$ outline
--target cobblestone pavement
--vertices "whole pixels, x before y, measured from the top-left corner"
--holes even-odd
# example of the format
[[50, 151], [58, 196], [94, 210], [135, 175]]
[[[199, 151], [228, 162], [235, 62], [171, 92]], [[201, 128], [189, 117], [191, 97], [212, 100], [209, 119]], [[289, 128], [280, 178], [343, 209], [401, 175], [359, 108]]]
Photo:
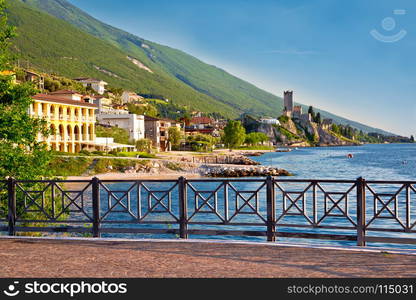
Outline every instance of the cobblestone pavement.
[[229, 244], [225, 243], [161, 242], [133, 241], [129, 242], [115, 241], [16, 239], [0, 239], [0, 277], [167, 277], [414, 277], [416, 273], [416, 256], [367, 252], [258, 245]]

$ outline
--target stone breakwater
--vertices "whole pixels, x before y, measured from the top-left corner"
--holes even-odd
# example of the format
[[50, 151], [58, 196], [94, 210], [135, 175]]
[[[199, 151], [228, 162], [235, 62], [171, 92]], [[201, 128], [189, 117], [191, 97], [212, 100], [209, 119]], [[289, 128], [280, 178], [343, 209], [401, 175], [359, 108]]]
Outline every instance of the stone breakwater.
[[224, 178], [233, 177], [237, 178], [240, 177], [255, 177], [276, 176], [292, 176], [287, 170], [269, 167], [248, 167], [250, 168], [244, 167], [210, 167], [206, 166], [206, 169], [202, 171], [202, 175], [208, 177], [226, 177]]
[[172, 160], [130, 159], [123, 159], [99, 158], [95, 159], [87, 169], [82, 176], [90, 176], [100, 174], [112, 173], [161, 176], [174, 174], [180, 176], [185, 176], [189, 175], [207, 177], [221, 177], [225, 178], [230, 177], [254, 177], [277, 176], [290, 176], [291, 174], [286, 170], [259, 165], [259, 163], [249, 158], [240, 155], [237, 160], [238, 164], [226, 164], [195, 163], [191, 162]]
[[[215, 165], [205, 164], [183, 163], [164, 161], [149, 161], [145, 164], [137, 164], [133, 166], [129, 166], [119, 171], [126, 174], [130, 173], [151, 174], [157, 175], [174, 173], [193, 174], [197, 174], [204, 177], [220, 177], [224, 178], [253, 177], [278, 176], [292, 176], [289, 172], [283, 169], [274, 168], [265, 166], [231, 165]], [[111, 167], [109, 171], [113, 170]]]
[[251, 155], [238, 155], [234, 154], [230, 155], [211, 155], [199, 156], [179, 157], [181, 156], [174, 157], [170, 157], [167, 159], [174, 162], [183, 163], [207, 164], [222, 164], [245, 165], [261, 165], [258, 162], [246, 156], [258, 156], [262, 153], [250, 153]]

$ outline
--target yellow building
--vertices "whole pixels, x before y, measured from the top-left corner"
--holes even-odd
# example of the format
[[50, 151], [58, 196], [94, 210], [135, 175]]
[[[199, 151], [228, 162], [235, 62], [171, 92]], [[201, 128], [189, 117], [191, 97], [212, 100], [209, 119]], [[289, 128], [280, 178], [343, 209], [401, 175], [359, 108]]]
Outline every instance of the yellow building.
[[91, 150], [95, 149], [95, 121], [96, 123], [95, 113], [96, 105], [88, 102], [84, 99], [83, 95], [73, 91], [59, 91], [49, 94], [38, 94], [33, 97], [34, 101], [30, 109], [30, 115], [45, 118], [53, 132], [45, 141], [51, 149], [58, 151], [65, 152], [75, 153], [84, 149]]

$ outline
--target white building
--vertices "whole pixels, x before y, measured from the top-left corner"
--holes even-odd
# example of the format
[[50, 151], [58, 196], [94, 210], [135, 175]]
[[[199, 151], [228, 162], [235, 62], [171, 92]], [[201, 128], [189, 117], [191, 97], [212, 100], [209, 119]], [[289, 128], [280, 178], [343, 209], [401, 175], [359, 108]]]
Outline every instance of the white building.
[[137, 140], [145, 138], [145, 123], [143, 115], [129, 114], [98, 114], [97, 119], [98, 123], [102, 125], [106, 125], [114, 127], [118, 127], [124, 129], [129, 132], [130, 139]]
[[280, 125], [280, 123], [278, 119], [274, 118], [261, 118], [259, 121], [260, 123], [274, 125]]
[[105, 87], [109, 84], [104, 81], [98, 79], [90, 78], [76, 78], [73, 80], [75, 80], [83, 84], [84, 87], [88, 87], [91, 88], [97, 92], [98, 94], [103, 95], [105, 92]]
[[134, 151], [135, 147], [136, 146], [131, 145], [119, 144], [114, 142], [114, 138], [106, 137], [96, 137], [95, 144], [96, 147], [102, 151], [110, 151], [114, 150], [127, 151]]

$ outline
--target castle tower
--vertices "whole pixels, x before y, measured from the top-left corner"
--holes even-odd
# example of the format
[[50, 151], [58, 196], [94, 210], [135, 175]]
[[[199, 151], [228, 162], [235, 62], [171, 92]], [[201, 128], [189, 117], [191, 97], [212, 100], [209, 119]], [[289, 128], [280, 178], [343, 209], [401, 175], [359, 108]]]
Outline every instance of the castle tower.
[[285, 112], [290, 115], [292, 115], [291, 114], [293, 110], [293, 91], [284, 91], [284, 112]]

